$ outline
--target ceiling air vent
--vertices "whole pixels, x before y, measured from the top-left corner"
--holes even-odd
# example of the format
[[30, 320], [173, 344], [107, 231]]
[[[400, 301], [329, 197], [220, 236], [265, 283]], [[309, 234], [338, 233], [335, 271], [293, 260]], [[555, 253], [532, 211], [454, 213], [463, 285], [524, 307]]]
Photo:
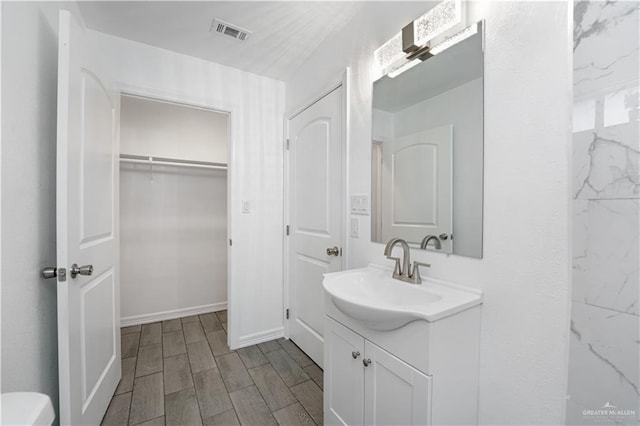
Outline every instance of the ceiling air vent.
[[221, 35], [225, 35], [239, 40], [243, 41], [247, 40], [251, 32], [234, 25], [225, 22], [215, 18], [211, 26], [210, 31]]

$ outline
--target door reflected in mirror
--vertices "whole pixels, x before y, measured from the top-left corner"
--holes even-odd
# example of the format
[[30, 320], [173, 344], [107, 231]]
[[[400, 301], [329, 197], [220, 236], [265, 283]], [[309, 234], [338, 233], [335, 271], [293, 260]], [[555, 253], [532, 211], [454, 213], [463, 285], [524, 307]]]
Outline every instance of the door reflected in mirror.
[[385, 76], [373, 83], [372, 168], [371, 212], [372, 216], [372, 241], [383, 243], [395, 237], [404, 239], [414, 247], [477, 258], [482, 258], [483, 166], [483, 24], [478, 22], [476, 33], [393, 78]]

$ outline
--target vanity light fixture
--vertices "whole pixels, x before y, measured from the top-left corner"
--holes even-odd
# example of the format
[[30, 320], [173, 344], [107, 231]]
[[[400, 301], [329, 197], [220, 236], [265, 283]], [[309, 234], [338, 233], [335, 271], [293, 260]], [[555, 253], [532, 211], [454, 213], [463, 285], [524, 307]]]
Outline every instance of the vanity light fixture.
[[[430, 43], [435, 38], [461, 23], [463, 14], [463, 5], [462, 0], [444, 0], [420, 17], [406, 25], [403, 29], [374, 52], [374, 56], [378, 65], [384, 74], [388, 74], [392, 78], [413, 67], [418, 63], [427, 59], [435, 54], [432, 50]], [[444, 50], [448, 45], [439, 50]], [[454, 44], [457, 40], [450, 42]]]
[[435, 38], [445, 33], [456, 25], [462, 21], [462, 5], [461, 0], [443, 0], [439, 4], [417, 19], [411, 22], [402, 29], [402, 50], [406, 53], [409, 60], [416, 58], [422, 60], [426, 60], [438, 52], [433, 52], [432, 45]]
[[423, 15], [412, 22], [413, 26], [413, 38], [417, 46], [422, 46], [431, 40], [440, 35], [462, 21], [462, 0], [444, 0]]
[[381, 69], [387, 72], [394, 67], [402, 66], [402, 63], [406, 62], [405, 56], [406, 56], [402, 49], [402, 32], [400, 32], [386, 42], [380, 47], [374, 51], [374, 56], [377, 63]]

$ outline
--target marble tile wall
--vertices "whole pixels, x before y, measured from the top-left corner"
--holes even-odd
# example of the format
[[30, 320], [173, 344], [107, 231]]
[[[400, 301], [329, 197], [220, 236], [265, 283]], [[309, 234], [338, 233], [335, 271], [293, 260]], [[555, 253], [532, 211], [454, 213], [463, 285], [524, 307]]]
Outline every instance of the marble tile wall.
[[640, 1], [579, 1], [574, 3], [574, 86], [573, 185], [573, 278], [568, 398], [566, 424], [638, 424], [640, 417], [640, 310], [639, 305], [640, 153], [640, 116], [639, 75]]

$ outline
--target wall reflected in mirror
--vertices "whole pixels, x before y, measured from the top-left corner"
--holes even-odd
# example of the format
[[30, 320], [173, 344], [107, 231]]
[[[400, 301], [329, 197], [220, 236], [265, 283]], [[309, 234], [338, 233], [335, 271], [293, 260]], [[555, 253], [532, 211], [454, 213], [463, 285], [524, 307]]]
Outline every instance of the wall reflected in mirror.
[[372, 216], [372, 241], [384, 243], [395, 237], [405, 239], [411, 246], [476, 258], [482, 258], [483, 170], [483, 117], [484, 113], [483, 80], [484, 61], [483, 52], [483, 24], [478, 23], [474, 34], [394, 77], [385, 76], [373, 83], [372, 170], [371, 212]]

